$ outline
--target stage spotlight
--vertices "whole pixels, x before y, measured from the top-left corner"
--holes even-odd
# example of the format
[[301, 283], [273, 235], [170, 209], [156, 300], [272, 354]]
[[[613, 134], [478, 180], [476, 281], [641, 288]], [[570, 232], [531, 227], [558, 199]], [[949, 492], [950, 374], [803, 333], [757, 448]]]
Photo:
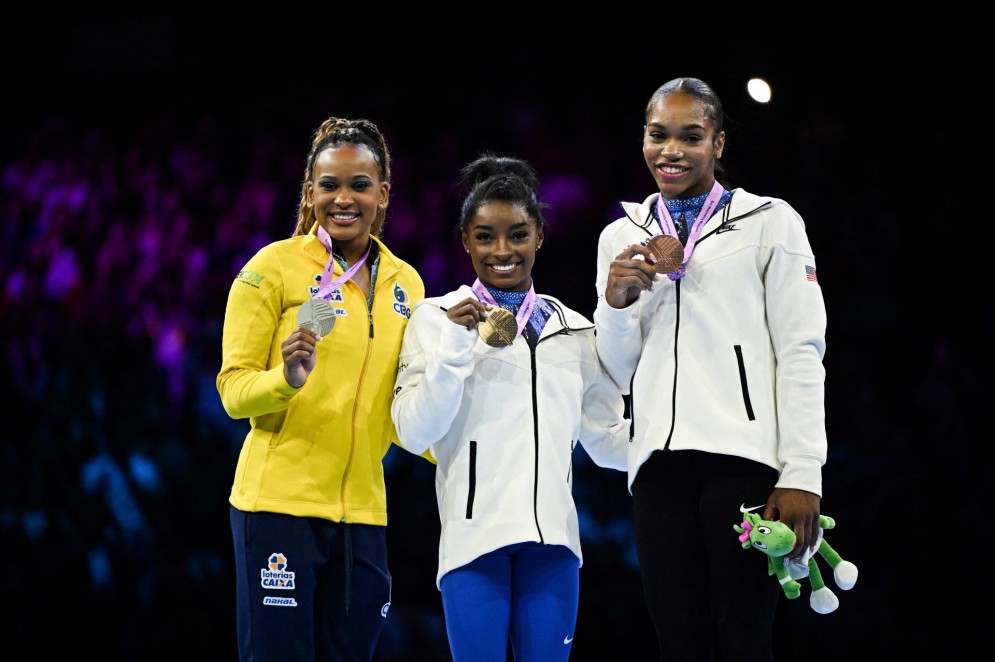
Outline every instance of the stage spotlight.
[[760, 103], [767, 103], [771, 97], [771, 89], [767, 82], [762, 79], [754, 78], [748, 81], [747, 87], [748, 92], [753, 99]]

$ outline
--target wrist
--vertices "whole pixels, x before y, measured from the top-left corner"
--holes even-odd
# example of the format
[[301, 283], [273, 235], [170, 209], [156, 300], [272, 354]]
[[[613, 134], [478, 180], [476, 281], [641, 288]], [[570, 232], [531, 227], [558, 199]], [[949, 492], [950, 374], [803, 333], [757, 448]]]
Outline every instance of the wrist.
[[284, 378], [288, 386], [294, 389], [300, 389], [306, 381], [307, 377], [300, 378], [300, 377], [291, 373], [287, 364], [284, 362], [283, 372]]

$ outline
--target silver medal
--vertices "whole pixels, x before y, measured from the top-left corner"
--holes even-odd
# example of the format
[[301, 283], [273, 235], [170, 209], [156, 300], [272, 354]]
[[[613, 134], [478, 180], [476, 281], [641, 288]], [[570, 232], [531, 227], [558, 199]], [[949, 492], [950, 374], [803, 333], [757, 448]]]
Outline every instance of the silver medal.
[[298, 327], [307, 329], [322, 337], [326, 336], [333, 330], [336, 320], [336, 314], [332, 305], [323, 299], [317, 298], [311, 298], [304, 302], [299, 309], [297, 316]]

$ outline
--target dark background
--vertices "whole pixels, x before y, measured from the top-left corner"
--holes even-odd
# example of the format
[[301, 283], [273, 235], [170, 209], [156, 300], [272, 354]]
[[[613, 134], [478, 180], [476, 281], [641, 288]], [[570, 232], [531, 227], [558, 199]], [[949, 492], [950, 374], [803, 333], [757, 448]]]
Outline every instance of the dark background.
[[[392, 151], [394, 171], [385, 242], [420, 271], [432, 296], [473, 278], [453, 231], [461, 198], [457, 170], [486, 149], [527, 159], [538, 171], [551, 225], [534, 273], [537, 287], [589, 316], [593, 311], [596, 240], [601, 228], [619, 215], [618, 200], [642, 200], [654, 188], [640, 151], [644, 106], [657, 86], [678, 75], [698, 76], [712, 84], [727, 106], [726, 179], [733, 186], [789, 200], [806, 221], [828, 310], [827, 423], [830, 445], [822, 508], [839, 522], [828, 540], [861, 570], [861, 579], [832, 615], [816, 615], [803, 600], [781, 601], [776, 629], [778, 659], [946, 658], [979, 647], [989, 652], [987, 608], [967, 605], [987, 596], [991, 466], [981, 414], [991, 400], [993, 310], [987, 294], [987, 191], [980, 178], [987, 110], [979, 81], [967, 75], [976, 55], [962, 16], [874, 21], [840, 10], [806, 17], [702, 15], [702, 7], [534, 10], [481, 6], [394, 13], [377, 5], [202, 14], [191, 10], [110, 12], [26, 8], [0, 26], [4, 98], [0, 153], [0, 362], [3, 378], [0, 472], [0, 639], [9, 651], [100, 653], [106, 659], [235, 659], [234, 588], [227, 497], [246, 422], [227, 419], [214, 387], [229, 282], [257, 248], [292, 232], [310, 134], [327, 116], [368, 117], [380, 126]], [[641, 597], [624, 475], [598, 469], [578, 450], [575, 483], [585, 553], [574, 660], [650, 660], [656, 642]], [[445, 660], [448, 656], [436, 575], [438, 523], [431, 465], [394, 448], [387, 457], [393, 602], [376, 660]], [[775, 97], [765, 106], [749, 101], [745, 85], [755, 75], [769, 80]]]

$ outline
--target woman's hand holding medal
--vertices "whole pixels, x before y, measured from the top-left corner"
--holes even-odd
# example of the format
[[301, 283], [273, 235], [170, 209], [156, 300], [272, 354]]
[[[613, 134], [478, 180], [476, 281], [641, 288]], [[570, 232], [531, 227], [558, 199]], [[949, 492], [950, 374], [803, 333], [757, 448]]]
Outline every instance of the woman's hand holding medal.
[[492, 308], [491, 304], [486, 304], [472, 297], [468, 297], [447, 311], [447, 316], [449, 320], [458, 325], [463, 326], [469, 330], [473, 330], [479, 322], [487, 317], [489, 312]]
[[519, 326], [515, 316], [508, 311], [498, 306], [472, 298], [467, 298], [447, 311], [447, 317], [456, 324], [463, 326], [469, 330], [476, 328], [478, 333], [485, 343], [491, 346], [500, 348], [510, 345], [519, 334]]
[[322, 338], [314, 332], [304, 328], [299, 328], [281, 344], [284, 366], [284, 375], [289, 385], [295, 388], [299, 388], [304, 385], [316, 364], [316, 344]]
[[634, 244], [629, 246], [611, 261], [605, 294], [605, 301], [612, 307], [618, 309], [626, 308], [636, 300], [642, 291], [651, 290], [658, 273], [655, 268], [656, 260], [651, 249], [640, 244]]

